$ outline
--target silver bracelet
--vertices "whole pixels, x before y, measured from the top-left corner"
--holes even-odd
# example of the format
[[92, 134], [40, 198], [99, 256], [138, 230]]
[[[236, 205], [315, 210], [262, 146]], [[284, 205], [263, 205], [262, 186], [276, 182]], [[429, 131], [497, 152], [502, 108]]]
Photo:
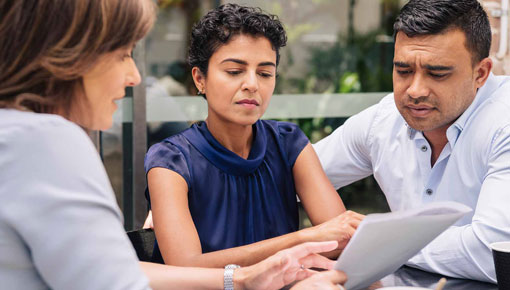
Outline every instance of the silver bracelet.
[[230, 264], [226, 266], [225, 265], [224, 276], [224, 289], [227, 290], [234, 290], [234, 280], [233, 282], [234, 270], [241, 267], [239, 265], [231, 264]]

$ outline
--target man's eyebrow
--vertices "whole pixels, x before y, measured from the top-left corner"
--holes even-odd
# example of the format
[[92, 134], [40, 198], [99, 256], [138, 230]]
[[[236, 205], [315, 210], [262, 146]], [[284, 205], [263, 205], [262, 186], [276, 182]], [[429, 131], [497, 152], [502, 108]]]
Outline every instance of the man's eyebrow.
[[[239, 59], [231, 58], [226, 58], [228, 59], [224, 59], [221, 63], [230, 62], [232, 62], [243, 65], [247, 65], [249, 64], [245, 61]], [[272, 62], [262, 62], [257, 65], [259, 66], [271, 66], [276, 67], [276, 64]]]
[[398, 61], [394, 61], [393, 63], [395, 67], [405, 68], [409, 68], [410, 66], [409, 64], [402, 62]]
[[[450, 71], [454, 69], [454, 67], [452, 66], [434, 65], [424, 65], [424, 66], [427, 70], [438, 71]], [[412, 67], [407, 63], [399, 61], [394, 61], [393, 63], [395, 67], [406, 68]]]
[[436, 71], [449, 71], [453, 70], [453, 66], [449, 66], [435, 65], [425, 65], [425, 68], [429, 70]]

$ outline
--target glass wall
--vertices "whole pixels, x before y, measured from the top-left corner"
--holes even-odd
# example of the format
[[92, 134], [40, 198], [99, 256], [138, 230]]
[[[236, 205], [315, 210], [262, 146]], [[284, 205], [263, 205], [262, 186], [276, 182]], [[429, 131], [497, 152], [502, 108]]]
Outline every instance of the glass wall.
[[[208, 113], [205, 100], [197, 96], [186, 61], [187, 48], [192, 24], [210, 9], [227, 2], [257, 6], [268, 12], [278, 15], [284, 24], [288, 35], [288, 45], [282, 49], [275, 94], [264, 118], [291, 121], [297, 123], [312, 141], [316, 142], [330, 133], [350, 116], [375, 103], [392, 90], [391, 75], [393, 51], [392, 24], [401, 4], [399, 0], [266, 0], [240, 1], [158, 0], [159, 13], [156, 25], [144, 42], [137, 46], [136, 61], [143, 73], [144, 85], [128, 92], [128, 96], [120, 104], [121, 109], [115, 114], [115, 124], [112, 129], [101, 134], [102, 156], [120, 205], [125, 215], [126, 229], [139, 228], [147, 209], [144, 195], [145, 179], [143, 168], [143, 156], [150, 145], [187, 128], [191, 122], [204, 119]], [[387, 210], [386, 200], [371, 177], [339, 190], [347, 207], [365, 213]]]

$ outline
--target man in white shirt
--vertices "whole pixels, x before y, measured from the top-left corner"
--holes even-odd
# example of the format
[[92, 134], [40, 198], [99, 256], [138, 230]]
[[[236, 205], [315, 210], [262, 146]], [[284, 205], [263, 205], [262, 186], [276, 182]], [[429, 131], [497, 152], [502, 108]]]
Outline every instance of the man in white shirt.
[[345, 124], [314, 146], [325, 170], [333, 185], [338, 188], [373, 174], [387, 198], [391, 210], [402, 210], [435, 201], [456, 201], [470, 206], [474, 210], [437, 238], [409, 261], [408, 265], [449, 276], [496, 282], [494, 267], [489, 243], [510, 239], [510, 77], [498, 77], [491, 74], [492, 61], [488, 58], [491, 40], [491, 32], [487, 15], [476, 0], [411, 0], [403, 8], [395, 23], [395, 50], [393, 76], [394, 93], [387, 96], [379, 103], [348, 119]]

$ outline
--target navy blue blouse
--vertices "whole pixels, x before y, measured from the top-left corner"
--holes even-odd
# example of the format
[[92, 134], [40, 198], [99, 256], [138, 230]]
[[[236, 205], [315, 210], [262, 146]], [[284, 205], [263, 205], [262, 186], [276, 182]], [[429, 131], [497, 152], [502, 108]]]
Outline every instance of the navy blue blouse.
[[155, 167], [167, 168], [181, 175], [187, 183], [188, 189], [189, 208], [200, 239], [203, 253], [245, 245], [298, 230], [298, 212], [292, 168], [299, 154], [308, 143], [308, 139], [296, 125], [291, 123], [263, 120], [259, 120], [253, 125], [254, 139], [248, 159], [244, 159], [222, 146], [210, 133], [205, 122], [201, 122], [182, 132], [152, 146], [147, 153], [145, 160], [145, 168], [146, 172]]

